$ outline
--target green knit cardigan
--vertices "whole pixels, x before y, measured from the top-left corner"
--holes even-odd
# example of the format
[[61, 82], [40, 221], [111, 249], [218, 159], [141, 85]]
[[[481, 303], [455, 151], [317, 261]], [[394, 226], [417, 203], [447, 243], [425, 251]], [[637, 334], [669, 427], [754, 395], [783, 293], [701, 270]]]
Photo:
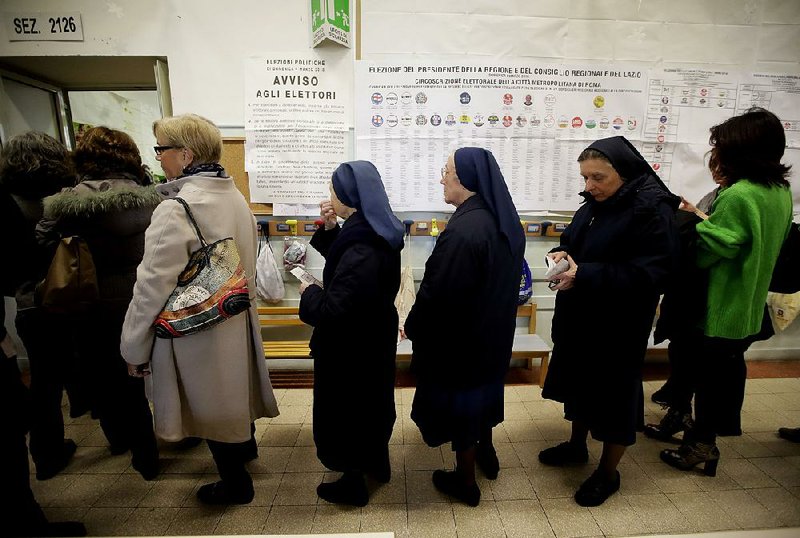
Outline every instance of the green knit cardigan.
[[760, 331], [768, 289], [775, 263], [792, 221], [792, 197], [789, 187], [768, 186], [743, 179], [722, 190], [713, 205], [713, 211], [708, 220], [699, 223], [696, 228], [699, 235], [698, 265], [709, 270], [709, 281], [706, 310], [703, 327], [706, 336], [734, 339], [743, 339]]

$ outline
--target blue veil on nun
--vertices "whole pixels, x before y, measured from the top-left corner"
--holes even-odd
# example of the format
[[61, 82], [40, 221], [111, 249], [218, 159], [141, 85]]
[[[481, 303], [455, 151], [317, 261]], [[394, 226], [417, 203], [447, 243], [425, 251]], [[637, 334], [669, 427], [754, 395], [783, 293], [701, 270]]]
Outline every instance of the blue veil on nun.
[[352, 161], [341, 164], [333, 173], [332, 183], [335, 194], [342, 203], [349, 207], [354, 208], [363, 215], [371, 228], [395, 249], [401, 248], [403, 244], [404, 228], [401, 222], [393, 213], [382, 181], [379, 172], [371, 162], [365, 161]]
[[454, 157], [456, 173], [461, 184], [469, 190], [480, 194], [497, 221], [501, 232], [507, 239], [512, 252], [524, 251], [525, 238], [518, 214], [499, 166], [492, 153], [485, 149], [476, 147], [466, 147], [456, 150]]

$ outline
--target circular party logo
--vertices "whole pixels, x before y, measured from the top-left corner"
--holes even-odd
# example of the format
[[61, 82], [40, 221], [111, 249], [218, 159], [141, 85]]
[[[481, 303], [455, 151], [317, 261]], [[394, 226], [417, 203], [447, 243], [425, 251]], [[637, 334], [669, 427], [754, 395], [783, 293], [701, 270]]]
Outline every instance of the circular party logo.
[[398, 97], [397, 94], [392, 92], [393, 93], [388, 93], [385, 97], [385, 101], [388, 106], [396, 106], [398, 101]]
[[484, 117], [480, 114], [475, 114], [473, 117], [473, 123], [476, 127], [480, 127], [484, 125]]
[[513, 98], [512, 94], [508, 93], [505, 93], [503, 97], [503, 104], [506, 105], [511, 105], [513, 102]]
[[604, 96], [600, 95], [598, 95], [594, 97], [593, 101], [593, 105], [597, 108], [601, 108], [605, 105], [605, 100]]
[[462, 92], [459, 97], [460, 103], [463, 104], [469, 104], [471, 100], [471, 98], [470, 94], [466, 92]]
[[425, 104], [427, 101], [427, 96], [424, 92], [420, 92], [416, 94], [415, 100], [417, 104]]
[[424, 114], [420, 114], [416, 116], [415, 122], [417, 126], [423, 126], [427, 124], [427, 118]]
[[388, 127], [393, 127], [397, 126], [398, 122], [398, 120], [397, 116], [392, 114], [393, 115], [389, 115], [386, 119], [386, 123]]
[[383, 96], [380, 92], [376, 92], [372, 94], [371, 99], [373, 105], [380, 105], [383, 101]]
[[412, 101], [412, 96], [410, 92], [406, 91], [401, 94], [401, 102], [404, 104], [408, 104]]
[[438, 126], [441, 124], [442, 120], [441, 116], [437, 114], [435, 114], [431, 116], [430, 121], [431, 125], [434, 126]]
[[454, 115], [449, 113], [446, 117], [445, 122], [446, 126], [453, 126], [456, 124], [456, 120]]
[[371, 121], [373, 126], [375, 127], [379, 127], [383, 125], [384, 121], [383, 117], [380, 115], [373, 115]]
[[504, 115], [503, 118], [502, 122], [504, 127], [509, 127], [511, 126], [513, 122], [513, 118], [509, 115]]
[[612, 126], [614, 130], [620, 130], [623, 126], [624, 122], [621, 117], [616, 117], [612, 122]]

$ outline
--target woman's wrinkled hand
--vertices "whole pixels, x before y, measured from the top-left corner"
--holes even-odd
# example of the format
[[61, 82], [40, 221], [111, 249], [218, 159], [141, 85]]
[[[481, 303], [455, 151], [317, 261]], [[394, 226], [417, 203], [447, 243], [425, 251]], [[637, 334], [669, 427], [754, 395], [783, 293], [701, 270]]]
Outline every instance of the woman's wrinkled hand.
[[568, 257], [568, 255], [566, 251], [555, 251], [557, 252], [552, 252], [547, 254], [546, 256], [550, 258], [556, 263], [557, 263], [563, 259]]
[[[560, 252], [551, 254], [565, 254], [565, 255], [570, 267], [567, 271], [552, 276], [549, 280], [556, 283], [549, 288], [556, 291], [563, 291], [571, 289], [574, 285], [577, 272], [578, 266], [571, 257], [562, 252]], [[557, 259], [553, 259], [557, 261], [564, 258], [564, 256], [562, 256]]]
[[320, 209], [320, 215], [324, 221], [324, 225], [326, 230], [330, 230], [336, 227], [337, 223], [337, 216], [333, 208], [332, 202], [329, 200], [324, 200], [319, 203]]

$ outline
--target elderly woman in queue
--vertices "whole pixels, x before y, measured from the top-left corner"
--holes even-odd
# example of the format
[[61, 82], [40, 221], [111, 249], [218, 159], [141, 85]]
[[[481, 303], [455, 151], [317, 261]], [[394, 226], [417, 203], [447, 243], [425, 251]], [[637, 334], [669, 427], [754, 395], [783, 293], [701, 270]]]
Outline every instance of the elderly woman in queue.
[[678, 243], [675, 213], [681, 199], [672, 194], [628, 140], [620, 136], [595, 141], [577, 157], [585, 183], [584, 202], [562, 235], [559, 246], [547, 255], [557, 262], [567, 258], [569, 269], [551, 277], [557, 294], [552, 326], [553, 354], [542, 396], [564, 403], [565, 416], [572, 424], [571, 440], [539, 452], [539, 460], [546, 465], [582, 464], [588, 462], [587, 437], [589, 433], [604, 444], [599, 466], [574, 494], [575, 501], [582, 506], [598, 506], [621, 487], [617, 466], [627, 446], [633, 445], [643, 413], [641, 370], [659, 297], [676, 262]]
[[[256, 418], [277, 416], [278, 412], [264, 357], [256, 306], [255, 263], [257, 244], [256, 223], [247, 203], [219, 162], [222, 150], [220, 130], [208, 120], [192, 113], [156, 121], [152, 127], [158, 143], [154, 149], [169, 182], [156, 187], [165, 199], [155, 210], [145, 236], [144, 257], [138, 268], [132, 300], [124, 321], [121, 348], [130, 375], [150, 377], [156, 435], [166, 441], [179, 441], [190, 436], [206, 439], [218, 469], [220, 481], [204, 485], [197, 490], [199, 501], [210, 504], [247, 504], [254, 498], [253, 482], [244, 464], [257, 456], [252, 430]], [[164, 307], [191, 255], [201, 244], [183, 206], [172, 197], [179, 197], [187, 203], [208, 244], [229, 237], [234, 239], [246, 277], [251, 305], [249, 309], [205, 330], [174, 339], [155, 337], [154, 322]]]
[[[394, 303], [400, 284], [400, 252], [403, 246], [403, 226], [393, 214], [379, 174], [373, 164], [365, 161], [343, 163], [334, 172], [330, 186], [331, 199], [320, 204], [324, 225], [313, 236], [310, 244], [325, 257], [324, 286], [301, 284], [300, 318], [314, 328], [310, 344], [314, 367], [313, 433], [319, 459], [327, 468], [344, 473], [337, 481], [318, 485], [317, 494], [327, 502], [363, 506], [368, 503], [368, 492], [364, 479], [365, 473], [379, 482], [389, 482], [391, 473], [388, 446], [396, 416], [394, 402], [395, 363], [398, 316]], [[346, 220], [341, 228], [337, 223], [337, 216]]]
[[[697, 266], [708, 271], [708, 284], [705, 309], [699, 327], [701, 344], [697, 359], [694, 427], [677, 450], [668, 449], [661, 452], [661, 459], [673, 467], [688, 471], [702, 463], [706, 475], [714, 476], [720, 455], [716, 442], [716, 435], [741, 435], [741, 410], [745, 392], [746, 368], [744, 353], [759, 336], [769, 286], [779, 253], [792, 225], [792, 197], [787, 179], [791, 167], [782, 163], [786, 141], [783, 124], [772, 112], [759, 108], [754, 108], [711, 128], [710, 143], [712, 147], [709, 165], [712, 175], [722, 187], [713, 205], [713, 213], [697, 224]], [[684, 201], [684, 208], [693, 212], [695, 207]]]
[[94, 415], [98, 417], [112, 454], [132, 453], [132, 466], [146, 479], [153, 479], [158, 473], [158, 454], [151, 413], [142, 380], [128, 376], [127, 367], [119, 352], [120, 337], [124, 318], [132, 296], [137, 267], [142, 260], [145, 234], [153, 211], [161, 200], [153, 187], [145, 187], [151, 182], [143, 167], [139, 151], [134, 141], [125, 133], [104, 127], [94, 127], [84, 133], [73, 155], [80, 183], [44, 200], [44, 217], [38, 229], [40, 239], [53, 244], [61, 237], [78, 235], [87, 243], [95, 265], [100, 298], [83, 312], [64, 320], [74, 338], [80, 369], [84, 376]]
[[471, 506], [479, 505], [481, 493], [475, 479], [476, 462], [488, 479], [498, 478], [499, 462], [492, 441], [492, 428], [504, 420], [504, 379], [511, 358], [525, 240], [519, 217], [500, 169], [493, 155], [483, 148], [460, 148], [450, 156], [441, 175], [445, 202], [457, 207], [426, 263], [424, 277], [404, 329], [413, 346], [412, 369], [418, 379], [411, 416], [419, 428], [426, 444], [433, 447], [449, 442], [456, 454], [456, 469], [452, 471], [436, 470], [431, 478], [437, 489]]

